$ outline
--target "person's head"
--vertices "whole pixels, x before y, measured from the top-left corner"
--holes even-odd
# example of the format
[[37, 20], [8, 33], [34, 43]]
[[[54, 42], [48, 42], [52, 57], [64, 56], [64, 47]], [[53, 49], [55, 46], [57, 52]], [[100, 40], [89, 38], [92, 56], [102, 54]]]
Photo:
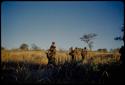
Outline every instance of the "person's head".
[[86, 49], [86, 47], [83, 48]]
[[52, 42], [52, 44], [55, 44], [55, 42]]

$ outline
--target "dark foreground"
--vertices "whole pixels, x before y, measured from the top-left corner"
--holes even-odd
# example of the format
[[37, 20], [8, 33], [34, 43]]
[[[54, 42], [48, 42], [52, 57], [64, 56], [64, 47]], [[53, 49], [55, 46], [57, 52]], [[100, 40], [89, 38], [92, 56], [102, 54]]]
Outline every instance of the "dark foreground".
[[1, 64], [2, 68], [2, 72], [1, 77], [2, 83], [20, 83], [22, 84], [27, 83], [44, 84], [52, 84], [50, 83], [57, 84], [66, 84], [73, 83], [92, 84], [104, 84], [108, 83], [117, 84], [123, 84], [124, 80], [123, 81], [124, 72], [123, 74], [123, 69], [119, 63], [103, 64], [93, 65], [95, 64], [89, 64], [71, 63], [66, 63], [62, 65], [55, 66], [51, 64], [52, 65], [38, 65], [21, 62], [15, 63], [17, 62], [2, 62]]

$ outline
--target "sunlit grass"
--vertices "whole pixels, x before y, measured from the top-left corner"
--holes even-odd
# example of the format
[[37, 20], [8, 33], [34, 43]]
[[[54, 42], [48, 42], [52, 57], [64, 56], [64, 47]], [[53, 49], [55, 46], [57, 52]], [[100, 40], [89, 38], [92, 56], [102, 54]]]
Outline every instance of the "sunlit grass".
[[[7, 81], [8, 78], [11, 82], [19, 82], [23, 83], [27, 82], [32, 83], [43, 83], [54, 82], [52, 81], [59, 83], [64, 82], [64, 83], [68, 81], [69, 82], [75, 81], [74, 78], [76, 79], [80, 79], [80, 82], [86, 83], [93, 83], [94, 80], [94, 83], [103, 83], [102, 80], [105, 80], [105, 72], [106, 74], [106, 79], [109, 78], [107, 75], [112, 75], [112, 72], [113, 72], [116, 71], [111, 69], [115, 69], [115, 68], [119, 70], [118, 65], [119, 67], [119, 63], [120, 54], [118, 53], [113, 54], [111, 53], [106, 53], [92, 52], [88, 52], [88, 55], [82, 61], [81, 56], [77, 57], [75, 61], [79, 63], [71, 63], [71, 56], [68, 55], [68, 52], [57, 52], [56, 56], [55, 57], [55, 62], [57, 65], [58, 66], [48, 65], [48, 60], [46, 56], [46, 51], [12, 51], [2, 50], [1, 53], [2, 68], [3, 72], [1, 79]], [[98, 76], [98, 81], [95, 81], [95, 75]], [[107, 68], [112, 71], [111, 72], [110, 73], [107, 69]], [[114, 78], [114, 77], [115, 76], [111, 77]], [[71, 81], [69, 80], [70, 78], [71, 80]], [[65, 63], [66, 62], [68, 63]], [[89, 80], [90, 79], [92, 80]]]
[[45, 52], [41, 51], [6, 51], [2, 50], [1, 56], [1, 60], [5, 62], [11, 61], [18, 62], [22, 61], [23, 62], [37, 63], [40, 64], [47, 64], [48, 62], [48, 60], [46, 56]]
[[[48, 62], [48, 60], [46, 56], [46, 51], [15, 51], [1, 50], [1, 61], [6, 62], [10, 61], [19, 62], [21, 61], [22, 62], [36, 63], [39, 64], [47, 64]], [[91, 63], [100, 64], [114, 62], [118, 62], [120, 58], [120, 54], [118, 53], [103, 53], [91, 51], [92, 52], [88, 52], [88, 54], [84, 59], [83, 61], [81, 56], [75, 56], [75, 61], [81, 61], [84, 63], [82, 64], [87, 63]], [[65, 62], [69, 62], [71, 61], [71, 57], [69, 54], [68, 56], [68, 52], [57, 52], [56, 57], [55, 55], [55, 60], [56, 64], [64, 63]]]

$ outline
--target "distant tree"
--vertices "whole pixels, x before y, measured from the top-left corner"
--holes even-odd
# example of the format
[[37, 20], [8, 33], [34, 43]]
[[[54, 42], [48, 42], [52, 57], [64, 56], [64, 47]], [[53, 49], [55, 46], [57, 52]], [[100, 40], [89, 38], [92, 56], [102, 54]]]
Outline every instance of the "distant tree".
[[28, 46], [29, 48], [28, 44], [23, 43], [22, 45], [21, 43], [20, 49], [23, 50], [28, 50]]
[[11, 51], [20, 51], [20, 49], [18, 48], [12, 48]]
[[[119, 36], [114, 38], [114, 40], [119, 40], [120, 41], [124, 40], [124, 34], [123, 36]], [[124, 23], [121, 28], [121, 31], [124, 32]]]
[[107, 52], [109, 51], [105, 48], [104, 47], [103, 52]]
[[97, 35], [98, 34], [92, 33], [88, 34], [86, 34], [81, 37], [80, 36], [81, 41], [85, 41], [83, 42], [87, 43], [88, 46], [90, 50], [92, 50], [93, 44], [94, 43], [93, 40]]
[[89, 44], [88, 42], [88, 45], [90, 49], [91, 51], [93, 47], [93, 43], [94, 43], [92, 40]]
[[99, 52], [107, 52], [109, 51], [105, 48], [101, 49], [96, 50]]
[[[125, 52], [125, 46], [124, 45], [122, 46], [121, 47], [119, 50], [120, 55], [121, 53], [120, 60], [122, 64], [120, 64], [124, 66], [125, 58], [124, 50]], [[124, 23], [121, 28], [121, 30], [123, 33], [123, 37], [121, 36], [115, 37], [114, 40], [117, 40], [125, 42], [125, 37], [124, 30], [125, 32], [124, 27]]]
[[35, 44], [31, 44], [32, 51], [33, 50], [40, 50], [40, 48]]
[[1, 50], [5, 50], [5, 49], [2, 45]]

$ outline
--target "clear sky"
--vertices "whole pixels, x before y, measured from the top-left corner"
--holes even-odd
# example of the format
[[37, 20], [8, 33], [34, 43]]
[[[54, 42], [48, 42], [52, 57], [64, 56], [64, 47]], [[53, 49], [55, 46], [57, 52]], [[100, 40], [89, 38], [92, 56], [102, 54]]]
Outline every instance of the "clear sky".
[[38, 46], [43, 49], [48, 49], [50, 46], [52, 41], [55, 41], [56, 43], [57, 48], [69, 49], [71, 46], [75, 47], [79, 47], [81, 48], [88, 45], [79, 39], [81, 38], [80, 37], [88, 33], [94, 33], [98, 34], [98, 35], [94, 41], [94, 45], [93, 49], [95, 50], [99, 48], [106, 48], [108, 49], [120, 47], [124, 44], [123, 43], [122, 41], [115, 41], [114, 38], [115, 37], [122, 35], [121, 28], [121, 26], [124, 22], [124, 3], [116, 1], [87, 1], [69, 1], [71, 2], [65, 1], [40, 1], [32, 1], [28, 2], [24, 1], [14, 1], [8, 2], [7, 1], [2, 3], [1, 8], [1, 36], [2, 46], [10, 49], [11, 48], [18, 48], [22, 43], [26, 43], [31, 46], [32, 43], [34, 43]]

